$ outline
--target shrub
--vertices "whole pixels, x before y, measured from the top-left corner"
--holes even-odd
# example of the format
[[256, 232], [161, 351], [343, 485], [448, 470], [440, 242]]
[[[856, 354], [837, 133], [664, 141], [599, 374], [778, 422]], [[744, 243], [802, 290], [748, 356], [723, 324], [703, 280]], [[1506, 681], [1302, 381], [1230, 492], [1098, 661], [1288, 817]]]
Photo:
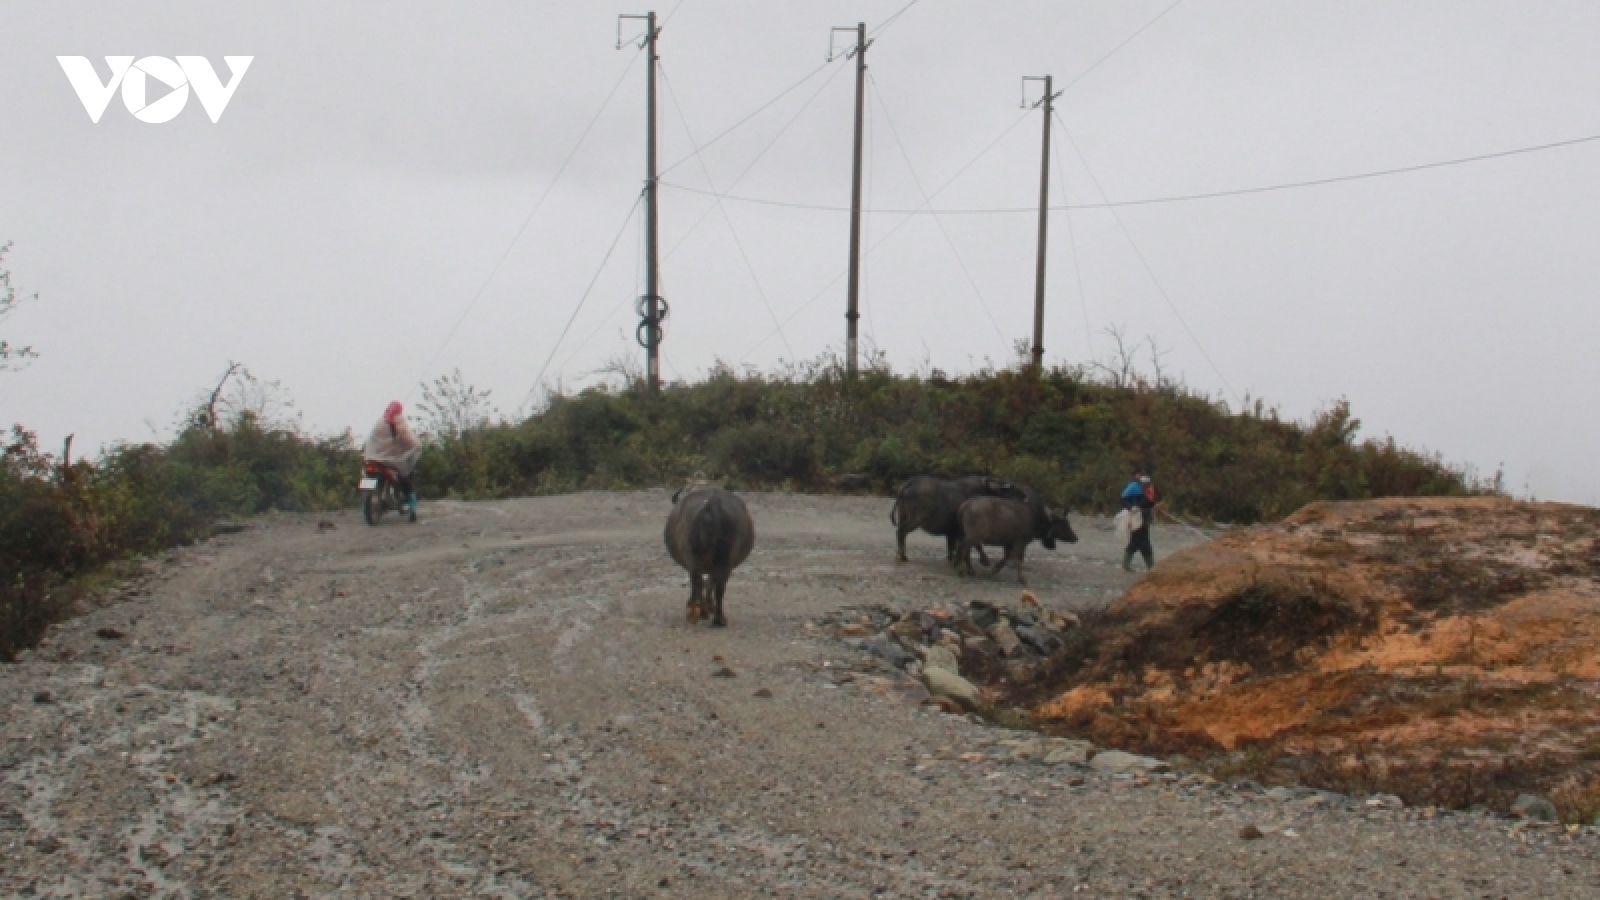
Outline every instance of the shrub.
[[269, 510], [313, 510], [354, 503], [359, 458], [348, 435], [318, 440], [287, 429], [265, 426], [247, 411], [217, 429], [193, 423], [168, 445], [122, 445], [109, 450], [94, 464], [79, 462], [68, 467], [39, 449], [34, 435], [18, 426], [0, 457], [0, 659], [10, 660], [17, 650], [34, 643], [48, 624], [66, 613], [67, 581], [119, 559], [156, 552], [204, 536], [217, 518], [248, 515]]
[[748, 425], [727, 426], [714, 433], [707, 443], [707, 457], [717, 472], [745, 476], [765, 483], [789, 481], [804, 483], [811, 481], [816, 471], [816, 461], [811, 438], [803, 432], [777, 424], [758, 422]]

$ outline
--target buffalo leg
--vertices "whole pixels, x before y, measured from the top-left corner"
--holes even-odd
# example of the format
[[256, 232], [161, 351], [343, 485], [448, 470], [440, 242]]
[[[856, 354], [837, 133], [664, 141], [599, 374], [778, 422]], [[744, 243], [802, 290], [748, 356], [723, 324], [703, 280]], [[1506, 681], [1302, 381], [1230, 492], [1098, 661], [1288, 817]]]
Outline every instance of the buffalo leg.
[[696, 571], [691, 571], [691, 594], [686, 609], [686, 620], [688, 624], [693, 625], [697, 623], [702, 614], [702, 602], [705, 592], [703, 582], [704, 577], [703, 573]]
[[[1012, 557], [1012, 548], [1006, 545], [1003, 556], [990, 567], [990, 574], [995, 575], [1001, 570]], [[984, 562], [987, 563], [987, 558]]]
[[714, 608], [711, 624], [718, 627], [727, 626], [723, 611], [723, 601], [727, 582], [730, 572], [722, 571], [713, 574], [712, 581], [715, 593]]
[[896, 531], [897, 545], [897, 562], [907, 562], [908, 560], [905, 543], [907, 534], [911, 530], [903, 525], [898, 526]]
[[947, 561], [952, 564], [956, 563], [958, 547], [961, 543], [961, 535], [957, 533], [945, 535], [947, 544]]
[[1016, 554], [1016, 564], [1018, 575], [1018, 583], [1025, 586], [1027, 583], [1024, 575], [1023, 568], [1026, 547], [1026, 543], [1017, 547]]

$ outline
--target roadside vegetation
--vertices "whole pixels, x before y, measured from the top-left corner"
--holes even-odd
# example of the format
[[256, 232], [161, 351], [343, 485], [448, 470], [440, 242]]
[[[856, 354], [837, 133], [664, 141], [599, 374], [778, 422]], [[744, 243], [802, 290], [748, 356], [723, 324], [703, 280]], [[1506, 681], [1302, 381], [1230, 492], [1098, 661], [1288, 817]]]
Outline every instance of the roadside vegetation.
[[[1400, 447], [1391, 440], [1361, 441], [1348, 405], [1339, 402], [1307, 424], [1287, 422], [1257, 401], [1241, 411], [1171, 381], [1104, 369], [1056, 368], [1038, 376], [1006, 368], [952, 378], [937, 371], [901, 375], [876, 362], [850, 384], [836, 358], [825, 357], [773, 373], [739, 372], [721, 366], [700, 382], [671, 384], [655, 399], [626, 371], [615, 385], [553, 395], [539, 412], [514, 422], [499, 420], [483, 392], [454, 374], [425, 386], [418, 413], [428, 443], [417, 478], [423, 497], [477, 499], [666, 485], [695, 475], [732, 480], [743, 488], [889, 494], [910, 475], [991, 472], [1032, 483], [1053, 503], [1075, 511], [1107, 511], [1133, 468], [1150, 468], [1174, 513], [1242, 524], [1278, 518], [1313, 500], [1399, 495], [1460, 495], [1499, 489], [1437, 458]], [[12, 431], [0, 462], [0, 659], [34, 643], [49, 623], [69, 614], [88, 577], [110, 565], [206, 537], [217, 520], [272, 511], [307, 511], [355, 506], [359, 448], [353, 435], [317, 436], [304, 432], [282, 392], [235, 364], [216, 387], [198, 397], [168, 443], [118, 444], [91, 461], [51, 455], [21, 426]]]
[[18, 649], [34, 644], [47, 625], [70, 614], [76, 601], [95, 585], [92, 576], [112, 565], [206, 537], [218, 519], [272, 510], [312, 510], [348, 504], [359, 454], [347, 435], [323, 440], [264, 424], [243, 412], [222, 427], [189, 426], [167, 445], [144, 444], [116, 446], [94, 461], [69, 462], [41, 450], [33, 434], [15, 427], [0, 459], [0, 589], [0, 659], [10, 660]]
[[732, 480], [744, 488], [891, 493], [911, 475], [993, 473], [1028, 482], [1054, 503], [1077, 512], [1107, 512], [1135, 468], [1152, 470], [1170, 510], [1208, 520], [1241, 523], [1275, 520], [1312, 501], [1392, 496], [1449, 496], [1498, 491], [1499, 484], [1387, 440], [1362, 440], [1348, 404], [1340, 401], [1307, 423], [1287, 422], [1258, 400], [1239, 410], [1169, 380], [1077, 367], [1054, 368], [1039, 376], [1017, 369], [990, 369], [964, 376], [897, 374], [879, 363], [849, 384], [837, 359], [826, 357], [769, 374], [718, 367], [703, 382], [670, 384], [651, 399], [636, 376], [623, 375], [621, 386], [552, 396], [543, 412], [516, 422], [493, 422], [486, 398], [455, 378], [436, 381], [429, 394], [437, 407], [473, 410], [442, 428], [437, 420], [425, 422], [433, 444], [419, 466], [421, 490], [471, 499], [666, 484], [693, 474]]

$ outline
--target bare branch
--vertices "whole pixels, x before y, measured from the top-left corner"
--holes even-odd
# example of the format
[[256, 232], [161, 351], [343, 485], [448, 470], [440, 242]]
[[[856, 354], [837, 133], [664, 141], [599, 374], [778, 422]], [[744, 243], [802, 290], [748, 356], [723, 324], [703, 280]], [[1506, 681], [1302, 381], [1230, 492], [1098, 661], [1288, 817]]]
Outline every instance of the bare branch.
[[598, 368], [588, 374], [592, 375], [613, 376], [621, 379], [621, 389], [625, 390], [637, 388], [646, 384], [644, 369], [637, 354], [628, 352], [620, 352], [613, 355]]
[[1113, 386], [1120, 388], [1131, 386], [1137, 378], [1136, 364], [1137, 348], [1129, 348], [1126, 338], [1126, 327], [1119, 325], [1112, 325], [1104, 328], [1103, 333], [1113, 340], [1114, 353], [1108, 361], [1093, 361], [1089, 363], [1090, 367], [1105, 374]]
[[211, 392], [205, 406], [205, 411], [199, 419], [198, 424], [214, 432], [218, 426], [217, 408], [224, 389], [229, 379], [242, 368], [241, 364], [230, 360], [228, 367]]
[[[11, 279], [11, 272], [3, 267], [4, 257], [13, 245], [10, 241], [0, 246], [0, 320], [11, 314], [22, 303], [29, 299], [37, 300], [37, 294], [19, 299]], [[25, 366], [31, 360], [37, 357], [37, 353], [29, 346], [16, 347], [4, 340], [0, 340], [0, 371], [17, 370]]]
[[1147, 338], [1151, 357], [1154, 380], [1154, 386], [1158, 388], [1167, 387], [1169, 380], [1163, 362], [1164, 357], [1171, 352], [1171, 348], [1161, 349], [1158, 345], [1154, 336], [1150, 334]]
[[453, 439], [485, 426], [499, 414], [489, 402], [490, 390], [479, 390], [467, 383], [458, 369], [447, 376], [440, 376], [430, 385], [422, 385], [422, 398], [418, 405], [425, 418], [425, 430], [438, 438]]
[[1030, 369], [1032, 364], [1030, 339], [1026, 337], [1014, 339], [1012, 346], [1013, 358], [1016, 371], [1022, 372]]

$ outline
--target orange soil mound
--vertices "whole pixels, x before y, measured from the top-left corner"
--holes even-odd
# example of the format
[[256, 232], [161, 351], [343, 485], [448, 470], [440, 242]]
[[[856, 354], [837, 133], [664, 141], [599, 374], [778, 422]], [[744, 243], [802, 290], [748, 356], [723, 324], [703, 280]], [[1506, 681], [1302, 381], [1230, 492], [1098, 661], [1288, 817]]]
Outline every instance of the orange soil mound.
[[1416, 802], [1501, 803], [1517, 790], [1541, 790], [1574, 815], [1592, 815], [1600, 801], [1600, 511], [1556, 504], [1530, 504], [1495, 498], [1384, 500], [1310, 505], [1279, 525], [1242, 530], [1172, 556], [1115, 603], [1056, 666], [1033, 713], [1048, 730], [1075, 732], [1115, 745], [1207, 756], [1255, 746], [1255, 759], [1278, 758], [1306, 780], [1344, 789], [1391, 790]]

